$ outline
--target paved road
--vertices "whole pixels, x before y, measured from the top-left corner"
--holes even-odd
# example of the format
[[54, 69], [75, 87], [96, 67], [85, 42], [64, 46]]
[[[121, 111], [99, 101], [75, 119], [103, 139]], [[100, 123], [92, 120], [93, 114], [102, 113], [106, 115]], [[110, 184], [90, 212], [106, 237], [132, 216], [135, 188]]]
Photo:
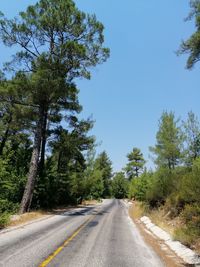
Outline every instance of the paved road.
[[16, 230], [6, 233], [0, 233], [0, 266], [11, 267], [27, 267], [31, 266], [52, 267], [119, 267], [160, 267], [164, 265], [152, 249], [145, 244], [137, 229], [128, 218], [126, 205], [120, 200], [105, 200], [102, 205], [69, 211], [62, 215], [58, 215], [42, 221], [28, 225]]

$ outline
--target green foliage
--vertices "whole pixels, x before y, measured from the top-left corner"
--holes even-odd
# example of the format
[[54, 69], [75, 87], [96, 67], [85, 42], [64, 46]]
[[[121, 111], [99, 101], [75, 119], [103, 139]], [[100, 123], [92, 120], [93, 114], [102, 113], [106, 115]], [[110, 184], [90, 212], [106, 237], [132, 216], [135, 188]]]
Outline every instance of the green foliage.
[[[25, 179], [25, 177], [20, 173], [18, 174], [16, 168], [15, 170], [15, 166], [12, 165], [12, 158], [14, 153], [9, 152], [11, 153], [9, 154], [8, 154], [6, 159], [0, 158], [0, 205], [3, 205], [2, 209], [6, 204], [6, 207], [5, 211], [7, 210], [11, 211], [13, 210], [12, 206], [14, 206], [14, 203], [18, 203], [20, 200], [22, 195], [22, 191], [24, 187]], [[0, 206], [0, 211], [4, 212], [3, 211]]]
[[[176, 124], [173, 113], [163, 113], [161, 118], [157, 135], [157, 143], [155, 147], [150, 149], [157, 155], [156, 161], [158, 168], [153, 172], [145, 172], [139, 177], [135, 178], [130, 182], [129, 189], [129, 197], [144, 202], [147, 207], [151, 208], [159, 208], [161, 205], [171, 218], [179, 216], [183, 222], [183, 226], [176, 230], [175, 234], [175, 238], [187, 245], [194, 244], [196, 240], [200, 238], [200, 168], [199, 145], [199, 124], [197, 119], [194, 114], [190, 111], [187, 121], [183, 123], [183, 130], [179, 127]], [[184, 153], [184, 161], [181, 160], [183, 156], [182, 151], [182, 147], [186, 145]], [[182, 132], [184, 132], [184, 138], [182, 133]]]
[[95, 169], [99, 170], [101, 172], [103, 181], [103, 187], [104, 187], [102, 196], [103, 198], [107, 198], [111, 196], [111, 186], [112, 168], [112, 164], [106, 152], [104, 150], [96, 159], [94, 165]]
[[22, 177], [17, 177], [13, 172], [13, 167], [10, 163], [10, 159], [9, 158], [5, 160], [0, 158], [0, 228], [5, 226], [8, 224], [10, 215], [11, 213], [15, 213], [18, 210], [19, 206], [19, 202], [21, 197], [20, 192], [20, 178]]
[[107, 155], [105, 151], [98, 155], [96, 159], [95, 158], [95, 154], [93, 150], [91, 150], [87, 158], [87, 167], [84, 172], [84, 197], [87, 199], [95, 198], [99, 199], [101, 198], [110, 197], [111, 195], [111, 183], [112, 167], [111, 162]]
[[158, 167], [166, 167], [170, 169], [174, 169], [178, 164], [179, 163], [182, 156], [181, 151], [182, 153], [183, 137], [182, 132], [179, 126], [177, 126], [178, 121], [175, 120], [175, 116], [174, 113], [163, 112], [159, 122], [159, 129], [156, 136], [157, 143], [156, 143], [155, 147], [150, 147], [150, 151], [154, 153], [156, 156], [155, 163], [156, 163]]
[[135, 148], [133, 148], [132, 152], [127, 155], [128, 161], [129, 161], [124, 169], [125, 169], [126, 172], [130, 181], [132, 179], [135, 177], [138, 177], [141, 172], [142, 172], [145, 162], [144, 157], [143, 159], [143, 155], [140, 150], [141, 149]]
[[[37, 204], [39, 199], [43, 199], [39, 205], [45, 202], [45, 188], [49, 183], [46, 176], [45, 161], [45, 153], [50, 144], [48, 139], [54, 134], [61, 124], [67, 121], [66, 129], [59, 133], [58, 141], [53, 143], [53, 152], [51, 156], [56, 160], [58, 165], [57, 172], [58, 177], [66, 177], [60, 179], [68, 184], [74, 181], [74, 172], [80, 172], [80, 165], [83, 172], [84, 158], [82, 153], [93, 142], [93, 138], [86, 138], [85, 134], [91, 127], [90, 122], [82, 122], [77, 125], [77, 118], [75, 117], [82, 109], [78, 100], [78, 90], [74, 81], [77, 77], [90, 78], [91, 68], [106, 61], [109, 56], [109, 49], [104, 47], [103, 24], [98, 21], [95, 15], [90, 15], [80, 11], [72, 0], [40, 0], [34, 5], [28, 7], [26, 11], [19, 13], [19, 16], [13, 19], [7, 19], [1, 12], [0, 19], [0, 35], [1, 39], [5, 45], [11, 47], [16, 46], [18, 52], [13, 56], [13, 61], [7, 64], [7, 70], [13, 70], [15, 74], [12, 80], [6, 82], [2, 74], [0, 76], [1, 91], [6, 92], [7, 96], [0, 97], [4, 105], [4, 110], [6, 104], [9, 111], [7, 117], [3, 111], [4, 124], [6, 124], [6, 130], [2, 131], [2, 135], [0, 147], [0, 155], [1, 155], [11, 129], [11, 123], [17, 112], [12, 108], [17, 105], [22, 109], [25, 119], [29, 126], [30, 135], [34, 135], [31, 161], [27, 177], [26, 189], [23, 196], [21, 204], [20, 213], [29, 210], [35, 189], [37, 197]], [[69, 129], [72, 126], [74, 128], [72, 133]], [[60, 143], [64, 143], [63, 148]], [[37, 188], [35, 188], [37, 179]], [[21, 131], [25, 131], [24, 127]]]
[[164, 169], [162, 168], [160, 169], [152, 175], [147, 192], [146, 193], [146, 199], [152, 207], [157, 206], [158, 206], [165, 203], [166, 198], [172, 193], [174, 187], [173, 184], [173, 177], [172, 172], [168, 169]]
[[200, 206], [196, 204], [192, 204], [194, 205], [186, 205], [181, 215], [183, 221], [185, 225], [175, 231], [175, 237], [178, 241], [179, 240], [186, 245], [190, 246], [192, 244], [200, 237]]
[[94, 169], [91, 174], [91, 175], [86, 177], [85, 180], [85, 185], [84, 183], [85, 189], [85, 198], [88, 199], [98, 199], [102, 198], [104, 190], [104, 184], [103, 175], [102, 171], [98, 169]]
[[190, 0], [191, 11], [188, 17], [189, 20], [193, 18], [195, 19], [195, 24], [196, 30], [191, 36], [188, 40], [182, 42], [181, 46], [178, 52], [178, 54], [185, 54], [185, 53], [189, 54], [186, 67], [189, 69], [191, 69], [200, 59], [200, 1], [198, 0]]
[[3, 214], [7, 212], [8, 213], [13, 213], [17, 211], [19, 207], [19, 204], [15, 203], [12, 202], [6, 199], [0, 199], [0, 214]]
[[78, 199], [82, 200], [85, 194], [84, 189], [84, 171], [86, 167], [85, 152], [93, 147], [94, 143], [94, 138], [87, 135], [93, 124], [93, 122], [89, 120], [85, 121], [79, 121], [76, 119], [71, 126], [71, 131], [63, 129], [62, 127], [57, 128], [55, 132], [54, 139], [50, 144], [52, 149], [51, 155], [47, 158], [45, 166], [45, 171], [39, 180], [36, 186], [34, 195], [33, 204], [37, 207], [52, 207], [58, 205], [63, 205], [69, 203], [77, 203]]
[[180, 193], [179, 193], [182, 199], [186, 203], [195, 203], [200, 204], [200, 158], [197, 158], [194, 162], [192, 167], [192, 171], [183, 176], [182, 182], [180, 186]]
[[113, 178], [112, 183], [112, 192], [114, 197], [118, 199], [122, 199], [127, 197], [128, 195], [128, 182], [123, 172], [119, 172], [118, 174], [117, 172]]
[[14, 174], [14, 169], [12, 165], [10, 165], [10, 159], [4, 159], [0, 158], [0, 228], [5, 227], [9, 222], [9, 220], [10, 214], [14, 213], [18, 210], [19, 206], [19, 202], [21, 198], [21, 194], [20, 193], [22, 178]]
[[129, 198], [133, 198], [140, 201], [145, 201], [146, 199], [146, 195], [150, 185], [151, 179], [153, 174], [150, 172], [145, 172], [139, 177], [135, 178], [130, 181], [129, 190], [129, 195], [128, 193]]
[[195, 228], [198, 232], [200, 235], [200, 206], [197, 204], [193, 205], [186, 205], [182, 213], [182, 217], [189, 228]]
[[188, 113], [188, 117], [186, 122], [184, 122], [183, 127], [184, 125], [184, 130], [185, 138], [187, 146], [185, 150], [185, 159], [186, 165], [191, 166], [196, 158], [200, 156], [200, 125], [198, 119], [192, 111]]
[[103, 34], [104, 26], [97, 20], [95, 15], [90, 15], [83, 12], [79, 11], [72, 0], [40, 0], [35, 5], [29, 6], [25, 12], [20, 12], [18, 18], [9, 20], [1, 14], [0, 26], [1, 32], [1, 38], [6, 46], [21, 46], [22, 50], [17, 53], [15, 57], [15, 61], [21, 61], [26, 63], [23, 67], [29, 68], [33, 67], [27, 64], [32, 63], [41, 55], [47, 59], [44, 61], [54, 63], [59, 61], [62, 59], [66, 70], [70, 78], [81, 76], [86, 78], [90, 77], [89, 67], [94, 66], [105, 61], [109, 55], [109, 49], [103, 47], [104, 38]]
[[6, 212], [4, 213], [0, 213], [0, 229], [8, 225], [10, 218], [10, 214]]

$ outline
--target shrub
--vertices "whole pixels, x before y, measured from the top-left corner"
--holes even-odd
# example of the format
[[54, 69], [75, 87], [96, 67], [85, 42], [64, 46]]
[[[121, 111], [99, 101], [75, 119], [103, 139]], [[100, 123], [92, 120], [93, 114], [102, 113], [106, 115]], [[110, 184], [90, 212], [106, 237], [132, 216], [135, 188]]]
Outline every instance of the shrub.
[[194, 229], [190, 229], [186, 227], [181, 227], [177, 229], [176, 229], [174, 233], [174, 239], [179, 241], [185, 245], [187, 246], [191, 246], [196, 241], [197, 237], [194, 231], [192, 230]]
[[129, 188], [129, 198], [135, 198], [137, 200], [141, 201], [145, 201], [146, 199], [146, 194], [149, 187], [149, 185], [151, 178], [152, 174], [147, 172], [146, 172], [141, 175], [141, 176], [137, 178], [133, 178], [130, 183]]
[[123, 172], [118, 172], [120, 173], [116, 173], [112, 181], [112, 190], [114, 197], [119, 199], [126, 198], [128, 195], [128, 182]]
[[188, 228], [193, 229], [197, 232], [195, 233], [200, 235], [200, 206], [198, 204], [194, 204], [192, 205], [186, 205], [181, 215], [184, 221]]
[[19, 204], [18, 204], [11, 202], [6, 199], [0, 199], [0, 214], [7, 212], [9, 213], [13, 213], [17, 212], [18, 208], [19, 208]]
[[193, 205], [186, 205], [181, 215], [182, 220], [183, 220], [184, 225], [185, 226], [180, 228], [175, 231], [175, 237], [178, 241], [179, 240], [186, 245], [190, 245], [194, 243], [199, 237], [200, 239], [200, 206], [196, 204], [191, 204]]
[[150, 206], [155, 207], [165, 203], [166, 199], [172, 192], [174, 187], [173, 186], [173, 178], [172, 173], [170, 170], [161, 168], [156, 172], [152, 176], [149, 182], [149, 186], [146, 193], [146, 199]]
[[200, 205], [200, 158], [198, 158], [198, 159], [194, 161], [192, 169], [192, 172], [191, 172], [187, 174], [183, 177], [182, 182], [180, 188], [180, 196], [185, 202], [186, 203], [190, 204], [191, 203], [199, 203]]
[[0, 199], [0, 228], [2, 228], [6, 226], [7, 225], [8, 225], [10, 217], [11, 214], [16, 212], [18, 210], [19, 206], [20, 205], [7, 201], [9, 200], [4, 199]]
[[0, 215], [0, 228], [2, 228], [8, 225], [10, 218], [10, 214], [6, 212], [5, 212], [1, 214]]

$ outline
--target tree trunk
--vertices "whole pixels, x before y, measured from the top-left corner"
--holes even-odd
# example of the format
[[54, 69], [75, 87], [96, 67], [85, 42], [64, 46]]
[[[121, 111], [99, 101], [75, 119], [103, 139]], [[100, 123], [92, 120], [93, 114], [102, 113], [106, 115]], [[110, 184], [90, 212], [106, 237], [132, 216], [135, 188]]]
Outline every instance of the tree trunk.
[[61, 159], [61, 153], [59, 150], [58, 154], [58, 158], [57, 167], [57, 172], [60, 173]]
[[3, 152], [3, 150], [5, 146], [8, 136], [9, 131], [9, 127], [7, 127], [7, 128], [4, 135], [0, 145], [0, 156], [2, 156]]
[[169, 158], [168, 160], [168, 167], [170, 171], [171, 169], [171, 162]]
[[136, 172], [136, 177], [140, 176], [139, 175], [139, 168], [137, 166], [135, 170]]
[[0, 156], [2, 156], [4, 147], [5, 147], [6, 142], [8, 138], [10, 127], [10, 125], [12, 121], [12, 115], [10, 115], [10, 117], [8, 121], [7, 128], [2, 139], [0, 146]]
[[47, 136], [46, 137], [47, 131], [47, 123], [48, 113], [49, 112], [45, 111], [43, 121], [42, 130], [42, 134], [41, 149], [41, 153], [39, 167], [39, 175], [40, 177], [43, 176], [44, 171], [45, 159], [46, 142]]
[[39, 115], [39, 119], [37, 123], [35, 132], [34, 143], [32, 154], [27, 181], [23, 196], [21, 203], [20, 210], [20, 214], [27, 212], [30, 208], [32, 200], [37, 174], [39, 162], [39, 157], [41, 148], [42, 132], [42, 128], [44, 116], [44, 114], [43, 110], [40, 109]]

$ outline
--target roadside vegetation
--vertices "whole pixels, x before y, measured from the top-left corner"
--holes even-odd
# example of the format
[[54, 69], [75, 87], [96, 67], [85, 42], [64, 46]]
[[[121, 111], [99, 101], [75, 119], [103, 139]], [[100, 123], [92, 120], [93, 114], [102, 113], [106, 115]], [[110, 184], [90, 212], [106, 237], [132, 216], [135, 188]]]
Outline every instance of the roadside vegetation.
[[[78, 78], [91, 79], [91, 68], [105, 62], [109, 56], [109, 49], [104, 46], [104, 25], [98, 21], [95, 15], [86, 14], [77, 9], [72, 0], [40, 0], [37, 4], [30, 6], [15, 19], [7, 19], [1, 12], [0, 17], [0, 40], [7, 47], [13, 48], [14, 53], [12, 62], [5, 63], [4, 68], [0, 73], [0, 228], [6, 226], [9, 222], [10, 215], [18, 213], [22, 214], [34, 210], [48, 210], [56, 207], [82, 203], [89, 200], [114, 197], [119, 198], [129, 198], [137, 201], [136, 216], [140, 215], [142, 204], [142, 212], [148, 212], [158, 223], [174, 221], [173, 236], [188, 246], [200, 246], [200, 124], [197, 116], [191, 110], [185, 122], [177, 118], [173, 112], [164, 111], [160, 117], [155, 145], [149, 148], [155, 164], [155, 170], [148, 170], [144, 167], [146, 162], [140, 149], [134, 146], [127, 156], [127, 164], [122, 171], [113, 174], [111, 161], [105, 151], [97, 155], [95, 151], [96, 145], [95, 137], [89, 134], [94, 124], [91, 118], [81, 120], [79, 115], [83, 108], [79, 102], [79, 89], [76, 84]], [[178, 54], [188, 53], [187, 69], [191, 69], [200, 59], [200, 0], [193, 0], [191, 4], [191, 12], [188, 19], [194, 18], [196, 23], [196, 32], [186, 41], [182, 43]]]
[[191, 246], [198, 246], [200, 241], [200, 153], [200, 125], [198, 120], [193, 112], [189, 112], [187, 120], [184, 123], [176, 119], [174, 113], [170, 112], [164, 112], [161, 117], [159, 123], [159, 128], [156, 137], [156, 143], [154, 147], [150, 147], [150, 151], [153, 153], [156, 166], [156, 170], [152, 171], [144, 170], [142, 174], [138, 177], [131, 179], [129, 190], [129, 198], [136, 200], [143, 203], [143, 211], [151, 216], [151, 217], [157, 224], [173, 233], [175, 239], [179, 240], [185, 244]]
[[0, 227], [6, 225], [9, 220], [9, 214], [19, 212], [24, 213], [31, 209], [45, 209], [61, 205], [81, 202], [83, 198], [100, 198], [110, 194], [109, 190], [110, 186], [109, 181], [111, 174], [110, 162], [105, 152], [92, 161], [88, 155], [95, 147], [95, 138], [88, 133], [93, 126], [93, 121], [89, 119], [80, 119], [79, 113], [83, 110], [78, 98], [79, 89], [75, 83], [78, 78], [91, 79], [91, 68], [106, 61], [109, 56], [109, 49], [103, 46], [104, 42], [104, 25], [97, 20], [95, 15], [90, 15], [80, 11], [72, 0], [40, 0], [34, 5], [28, 7], [26, 11], [22, 12], [14, 19], [8, 19], [1, 12], [0, 17], [0, 39], [3, 44], [13, 50], [12, 61], [5, 63], [3, 69], [0, 73]]
[[34, 5], [29, 6], [26, 10], [13, 19], [8, 19], [0, 12], [0, 41], [12, 50], [14, 54], [11, 62], [6, 62], [3, 69], [0, 73], [0, 228], [8, 225], [11, 214], [23, 214], [32, 210], [47, 210], [57, 207], [61, 207], [73, 204], [85, 203], [89, 200], [113, 197], [127, 197], [128, 184], [124, 174], [116, 174], [112, 181], [112, 164], [105, 150], [97, 156], [95, 151], [96, 145], [95, 137], [88, 134], [94, 124], [92, 118], [80, 119], [80, 114], [83, 108], [79, 102], [79, 89], [76, 84], [77, 79], [81, 78], [90, 79], [92, 68], [105, 62], [109, 56], [109, 49], [104, 46], [104, 25], [98, 21], [95, 15], [90, 15], [80, 11], [72, 0], [40, 0]]
[[[156, 171], [144, 171], [140, 176], [131, 180], [129, 192], [129, 197], [142, 202], [145, 209], [151, 215], [153, 220], [159, 224], [163, 224], [164, 228], [169, 227], [174, 236], [174, 238], [189, 246], [194, 247], [200, 252], [200, 126], [198, 118], [193, 112], [189, 112], [187, 120], [183, 122], [175, 118], [174, 112], [163, 112], [159, 122], [159, 126], [156, 138], [156, 144], [150, 150], [154, 156], [154, 160], [156, 168]], [[195, 20], [196, 30], [188, 40], [182, 42], [178, 54], [189, 54], [186, 67], [191, 70], [200, 59], [200, 51], [199, 47], [200, 41], [200, 0], [190, 0], [191, 10], [187, 20]]]

